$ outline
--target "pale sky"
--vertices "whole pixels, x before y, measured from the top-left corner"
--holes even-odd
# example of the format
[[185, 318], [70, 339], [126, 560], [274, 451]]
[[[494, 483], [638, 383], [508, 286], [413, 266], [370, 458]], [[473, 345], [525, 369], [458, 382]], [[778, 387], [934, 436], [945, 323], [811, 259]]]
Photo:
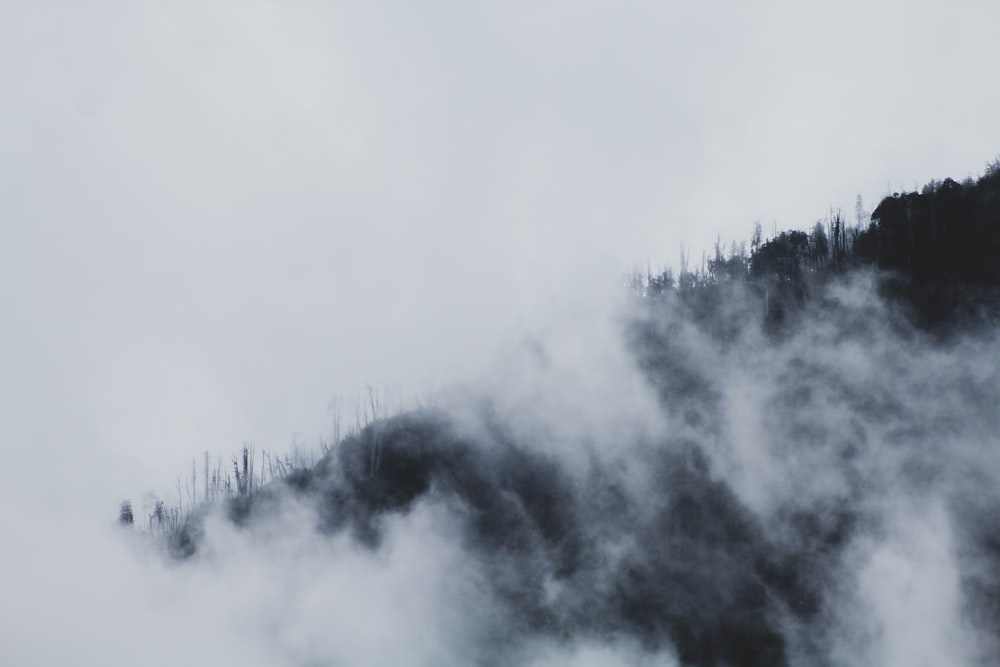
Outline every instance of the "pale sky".
[[976, 176], [1000, 151], [999, 4], [992, 2], [723, 3], [613, 2], [66, 2], [0, 2], [0, 437], [5, 460], [0, 487], [11, 499], [113, 518], [118, 498], [148, 489], [164, 491], [205, 449], [225, 457], [246, 441], [283, 450], [296, 432], [309, 442], [326, 432], [330, 397], [351, 396], [369, 384], [409, 397], [487, 368], [498, 348], [582, 311], [607, 308], [620, 275], [634, 266], [676, 264], [682, 244], [696, 257], [716, 241], [746, 240], [758, 220], [766, 229], [807, 228], [837, 206], [852, 215], [858, 193], [871, 209], [887, 191], [911, 189], [933, 178]]

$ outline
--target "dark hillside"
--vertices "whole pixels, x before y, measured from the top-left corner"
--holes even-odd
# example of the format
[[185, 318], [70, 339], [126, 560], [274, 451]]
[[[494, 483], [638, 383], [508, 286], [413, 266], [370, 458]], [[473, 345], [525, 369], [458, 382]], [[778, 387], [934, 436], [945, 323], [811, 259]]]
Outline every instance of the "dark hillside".
[[[759, 224], [747, 253], [746, 244], [734, 245], [726, 255], [718, 245], [713, 256], [698, 272], [683, 267], [676, 280], [671, 270], [658, 275], [634, 276], [631, 282], [634, 290], [654, 302], [667, 294], [679, 295], [694, 316], [715, 334], [724, 336], [741, 326], [719, 311], [720, 303], [731, 309], [738, 299], [745, 302], [741, 307], [761, 314], [772, 332], [783, 331], [787, 319], [823, 293], [823, 287], [843, 277], [871, 270], [879, 293], [907, 312], [914, 325], [941, 335], [966, 331], [972, 327], [993, 327], [1000, 319], [1000, 160], [990, 165], [983, 177], [960, 184], [951, 179], [927, 184], [921, 192], [897, 193], [883, 199], [873, 212], [869, 223], [851, 226], [837, 213], [824, 223], [816, 223], [810, 231], [785, 231], [768, 240], [762, 239]], [[735, 284], [745, 287], [736, 298], [733, 294]]]
[[[484, 572], [485, 597], [497, 607], [495, 621], [476, 641], [477, 664], [515, 664], [518, 648], [539, 639], [567, 642], [625, 637], [650, 652], [668, 650], [689, 667], [845, 664], [843, 655], [877, 665], [865, 647], [873, 641], [864, 623], [890, 623], [871, 610], [885, 593], [877, 565], [884, 553], [917, 569], [928, 543], [944, 539], [958, 590], [954, 621], [976, 638], [963, 649], [984, 665], [1000, 660], [1000, 557], [995, 518], [1000, 510], [994, 470], [1000, 469], [1000, 368], [995, 325], [1000, 309], [1000, 173], [994, 168], [977, 182], [932, 184], [921, 192], [885, 198], [864, 228], [848, 227], [838, 215], [806, 232], [785, 232], [765, 241], [758, 230], [750, 244], [715, 253], [702, 270], [633, 277], [636, 308], [621, 330], [635, 367], [655, 395], [666, 429], [624, 442], [572, 442], [586, 464], [569, 464], [564, 450], [518, 426], [519, 417], [485, 396], [470, 399], [460, 419], [446, 409], [416, 411], [373, 421], [332, 448], [314, 467], [299, 469], [263, 489], [227, 500], [230, 519], [249, 529], [288, 493], [316, 510], [321, 534], [347, 536], [372, 555], [382, 550], [387, 526], [424, 507], [448, 517], [466, 557]], [[194, 515], [175, 540], [176, 554], [197, 555], [203, 515]]]
[[[476, 438], [464, 433], [441, 412], [416, 412], [385, 420], [344, 441], [336, 452], [294, 482], [295, 492], [315, 501], [326, 532], [348, 531], [369, 549], [379, 549], [381, 523], [388, 514], [406, 514], [417, 502], [440, 504], [460, 522], [466, 550], [483, 565], [505, 610], [505, 630], [525, 637], [632, 636], [650, 649], [674, 646], [687, 665], [732, 664], [770, 666], [789, 664], [777, 623], [785, 616], [806, 621], [815, 615], [823, 601], [814, 584], [795, 570], [797, 558], [772, 542], [726, 485], [712, 478], [703, 455], [692, 442], [636, 443], [659, 493], [646, 506], [638, 505], [616, 472], [594, 462], [584, 480], [574, 479], [536, 443], [514, 443], [498, 424]], [[821, 553], [806, 559], [812, 569], [824, 567]], [[827, 542], [826, 527], [813, 522], [809, 528]], [[608, 551], [614, 544], [621, 546], [611, 561]]]

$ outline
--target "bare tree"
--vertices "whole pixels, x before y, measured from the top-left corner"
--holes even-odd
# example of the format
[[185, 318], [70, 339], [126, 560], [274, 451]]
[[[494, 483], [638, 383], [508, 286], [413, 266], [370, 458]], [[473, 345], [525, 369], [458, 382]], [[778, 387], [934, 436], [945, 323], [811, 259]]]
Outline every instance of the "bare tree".
[[374, 475], [377, 473], [380, 461], [382, 432], [381, 431], [381, 416], [382, 406], [377, 393], [370, 385], [368, 388], [369, 405], [371, 410], [371, 417], [368, 423], [370, 430], [372, 439], [370, 469], [370, 474]]
[[332, 398], [328, 406], [331, 416], [331, 428], [330, 441], [329, 445], [323, 445], [324, 455], [329, 451], [330, 446], [335, 446], [339, 444], [341, 440], [341, 414], [343, 399], [338, 395]]
[[247, 497], [251, 496], [253, 492], [254, 470], [254, 456], [252, 444], [246, 443], [243, 447], [240, 457], [233, 456], [233, 467], [236, 480], [237, 494], [240, 496]]

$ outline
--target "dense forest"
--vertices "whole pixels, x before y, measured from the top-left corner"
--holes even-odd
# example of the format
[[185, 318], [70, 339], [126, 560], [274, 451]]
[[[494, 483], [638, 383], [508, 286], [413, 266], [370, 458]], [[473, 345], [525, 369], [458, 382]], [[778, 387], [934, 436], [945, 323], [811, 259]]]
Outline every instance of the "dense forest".
[[[654, 396], [661, 428], [613, 430], [562, 442], [489, 393], [464, 392], [462, 401], [389, 416], [381, 413], [373, 396], [367, 422], [332, 443], [314, 466], [266, 458], [246, 449], [227, 466], [205, 467], [203, 502], [189, 513], [158, 506], [142, 518], [125, 502], [119, 520], [164, 536], [173, 557], [185, 562], [200, 558], [209, 516], [218, 511], [246, 531], [292, 500], [312, 507], [321, 536], [347, 536], [361, 549], [378, 553], [394, 524], [429, 506], [456, 525], [455, 539], [481, 574], [491, 620], [475, 626], [458, 656], [472, 665], [525, 665], [532, 642], [631, 641], [649, 656], [664, 653], [691, 667], [879, 664], [901, 613], [879, 605], [896, 594], [879, 568], [885, 554], [920, 553], [921, 535], [947, 535], [959, 601], [953, 610], [936, 608], [931, 627], [962, 627], [962, 638], [939, 649], [963, 664], [996, 664], [1000, 656], [1000, 501], [997, 486], [1000, 383], [995, 329], [1000, 309], [1000, 161], [995, 160], [978, 180], [931, 182], [919, 192], [892, 194], [867, 215], [860, 205], [851, 223], [838, 212], [805, 231], [786, 231], [765, 239], [759, 224], [748, 243], [719, 244], [694, 269], [685, 257], [678, 270], [635, 272], [627, 279], [627, 297], [635, 302], [620, 330], [635, 367]], [[917, 576], [935, 578], [939, 571], [916, 569]], [[919, 598], [905, 613], [922, 613]], [[937, 507], [948, 531], [937, 530]]]
[[917, 324], [927, 329], [965, 327], [975, 319], [991, 325], [996, 319], [994, 289], [1000, 286], [1000, 157], [988, 165], [983, 176], [959, 183], [950, 178], [928, 183], [920, 192], [898, 193], [885, 197], [868, 217], [859, 196], [853, 225], [839, 211], [805, 231], [785, 231], [763, 241], [761, 225], [757, 225], [748, 249], [746, 243], [732, 244], [727, 252], [720, 241], [696, 270], [691, 270], [685, 257], [677, 277], [672, 269], [656, 274], [633, 273], [629, 282], [633, 290], [653, 299], [668, 291], [677, 294], [697, 310], [710, 309], [720, 285], [737, 283], [751, 287], [749, 292], [765, 304], [764, 314], [773, 325], [781, 322], [789, 310], [795, 310], [833, 280], [850, 273], [878, 271], [878, 288], [886, 295], [911, 308]]

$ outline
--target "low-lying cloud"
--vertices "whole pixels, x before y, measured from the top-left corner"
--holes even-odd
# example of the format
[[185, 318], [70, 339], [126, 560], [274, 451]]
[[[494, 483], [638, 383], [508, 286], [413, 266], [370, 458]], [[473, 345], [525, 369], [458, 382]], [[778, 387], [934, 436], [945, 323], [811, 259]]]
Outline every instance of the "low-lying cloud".
[[[242, 664], [595, 665], [992, 664], [998, 657], [996, 597], [1000, 584], [1000, 554], [995, 545], [998, 389], [997, 338], [991, 331], [937, 338], [910, 326], [900, 308], [879, 298], [872, 276], [830, 286], [780, 332], [763, 330], [752, 295], [736, 290], [723, 313], [744, 323], [735, 334], [696, 314], [676, 295], [643, 304], [609, 324], [538, 332], [477, 385], [440, 395], [436, 406], [390, 418], [349, 437], [315, 468], [288, 486], [276, 485], [227, 510], [218, 505], [194, 521], [186, 558], [166, 559], [150, 536], [110, 527], [103, 533], [67, 521], [43, 522], [39, 512], [4, 510], [10, 538], [4, 571], [21, 573], [4, 597], [4, 657], [13, 664], [44, 664], [76, 658], [80, 664], [197, 664], [238, 659]], [[70, 557], [58, 548], [68, 543], [80, 545]]]

